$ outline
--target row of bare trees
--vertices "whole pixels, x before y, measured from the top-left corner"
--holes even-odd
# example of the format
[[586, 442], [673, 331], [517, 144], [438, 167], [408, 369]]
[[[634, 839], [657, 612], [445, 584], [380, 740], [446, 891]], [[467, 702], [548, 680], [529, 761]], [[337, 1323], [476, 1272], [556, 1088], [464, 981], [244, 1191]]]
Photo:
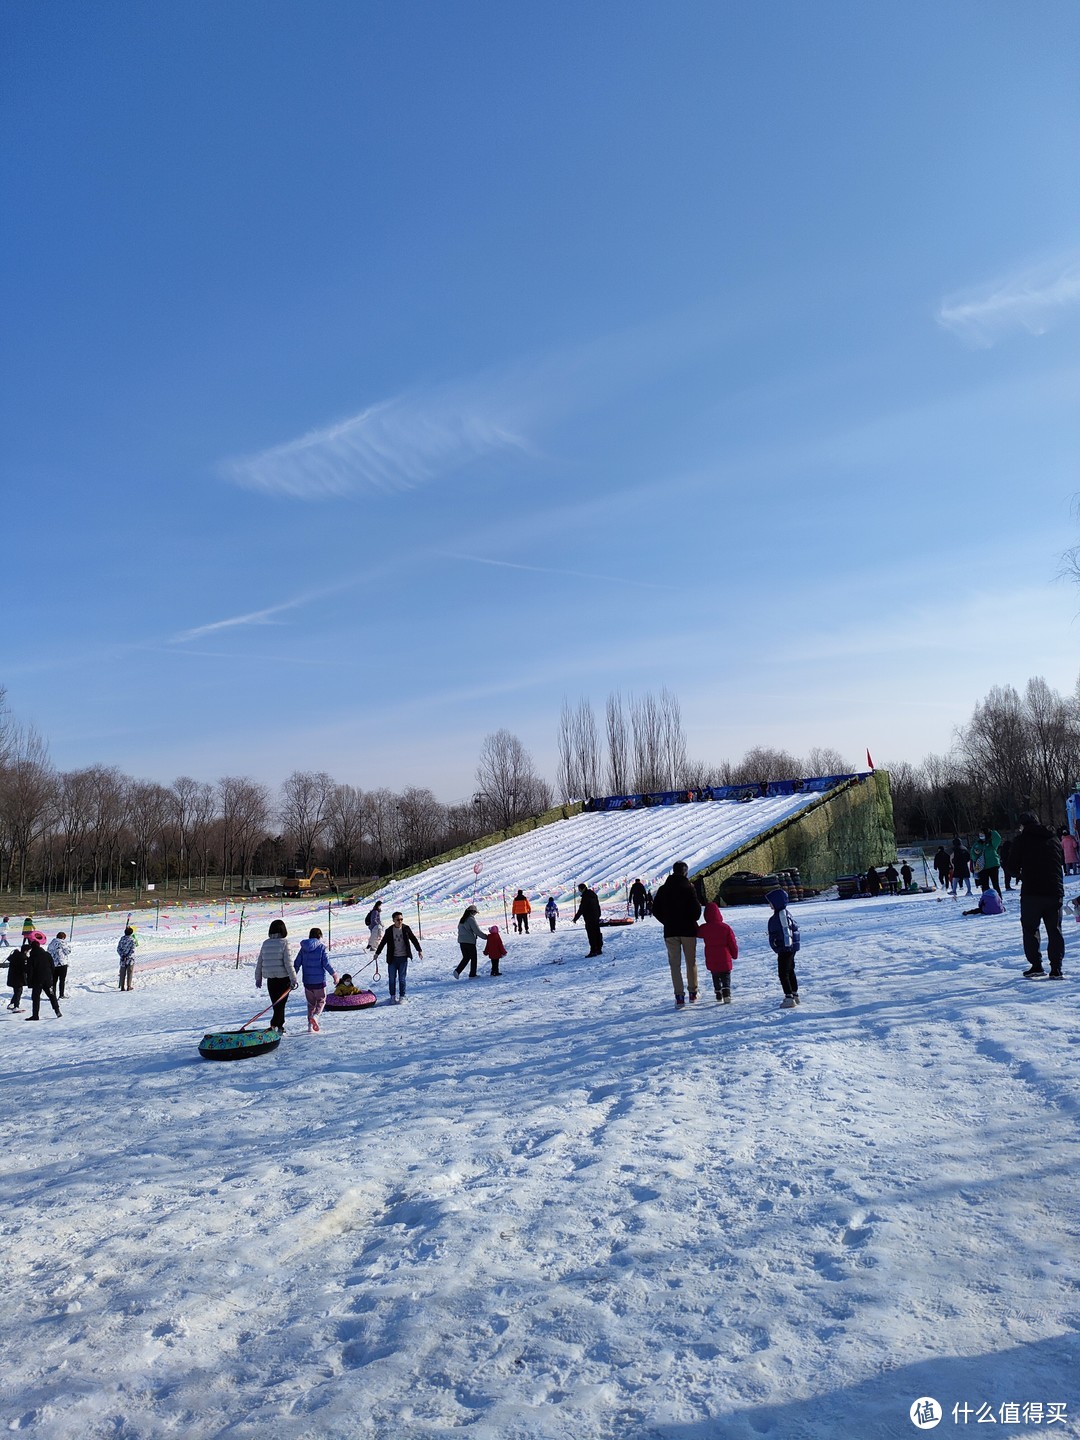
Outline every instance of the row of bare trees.
[[678, 698], [666, 689], [625, 698], [617, 691], [608, 695], [602, 726], [587, 699], [563, 702], [557, 739], [559, 792], [563, 801], [607, 794], [645, 793], [850, 772], [850, 764], [836, 750], [815, 748], [805, 760], [780, 749], [754, 747], [739, 761], [710, 764], [689, 758]]
[[340, 877], [383, 875], [545, 810], [551, 802], [549, 787], [534, 774], [531, 759], [517, 738], [502, 730], [485, 739], [477, 772], [478, 794], [458, 805], [443, 804], [429, 789], [411, 786], [400, 792], [341, 784], [325, 772], [295, 771], [276, 794], [251, 777], [225, 776], [213, 784], [182, 775], [169, 785], [129, 777], [114, 767], [95, 765], [69, 771], [54, 770], [41, 736], [12, 722], [0, 692], [0, 890], [22, 893], [28, 888], [100, 895], [152, 884], [169, 893], [245, 888], [253, 876], [276, 877], [326, 864]]
[[[1065, 823], [1064, 798], [1080, 785], [1080, 684], [1073, 695], [1060, 695], [1041, 677], [1033, 677], [1021, 694], [1011, 686], [996, 687], [977, 704], [969, 721], [957, 729], [955, 743], [946, 755], [929, 754], [918, 766], [906, 761], [888, 763], [898, 837], [908, 841], [970, 831], [988, 820], [998, 828], [1012, 827], [1021, 809], [1034, 808], [1049, 824]], [[617, 692], [609, 695], [602, 725], [588, 700], [563, 703], [558, 732], [558, 785], [563, 800], [599, 795], [685, 789], [851, 772], [850, 760], [831, 748], [813, 748], [804, 759], [780, 748], [754, 747], [736, 762], [705, 763], [688, 757], [677, 699], [666, 690], [625, 700]]]
[[1012, 686], [995, 687], [975, 707], [969, 722], [958, 729], [954, 746], [946, 755], [929, 754], [918, 766], [900, 761], [889, 765], [897, 833], [904, 839], [924, 839], [952, 833], [967, 834], [987, 820], [999, 829], [1012, 828], [1020, 811], [1033, 808], [1048, 825], [1065, 824], [1065, 798], [1080, 785], [1080, 686], [1071, 696], [1058, 693], [1041, 677], [1030, 678], [1022, 695]]
[[558, 784], [562, 799], [581, 799], [596, 795], [650, 792], [682, 788], [690, 769], [678, 698], [665, 688], [658, 696], [650, 692], [625, 699], [618, 690], [607, 697], [602, 729], [589, 700], [581, 698], [576, 705], [563, 702], [558, 734]]

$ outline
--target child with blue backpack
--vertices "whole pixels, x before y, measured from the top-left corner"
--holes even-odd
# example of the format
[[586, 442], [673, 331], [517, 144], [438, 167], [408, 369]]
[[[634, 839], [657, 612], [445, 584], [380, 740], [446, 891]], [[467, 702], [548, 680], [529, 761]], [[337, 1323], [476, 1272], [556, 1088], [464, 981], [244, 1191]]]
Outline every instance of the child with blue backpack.
[[785, 995], [780, 1008], [793, 1008], [799, 1004], [798, 982], [794, 966], [795, 955], [800, 947], [800, 935], [798, 925], [790, 915], [787, 908], [789, 896], [785, 890], [779, 888], [769, 892], [766, 897], [773, 911], [768, 922], [768, 936], [770, 945], [777, 957], [777, 971]]

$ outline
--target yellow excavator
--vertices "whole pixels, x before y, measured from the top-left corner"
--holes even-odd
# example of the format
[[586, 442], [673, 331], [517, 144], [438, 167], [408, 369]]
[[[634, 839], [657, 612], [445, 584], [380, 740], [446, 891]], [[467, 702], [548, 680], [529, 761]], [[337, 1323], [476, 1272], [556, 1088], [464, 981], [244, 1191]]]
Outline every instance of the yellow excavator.
[[317, 867], [312, 869], [309, 876], [299, 878], [287, 884], [283, 893], [287, 895], [302, 895], [323, 894], [331, 892], [336, 892], [338, 888], [329, 869], [322, 867]]
[[278, 895], [289, 897], [322, 895], [339, 893], [339, 888], [330, 870], [324, 867], [314, 867], [308, 876], [287, 877], [283, 884], [260, 888], [258, 893]]

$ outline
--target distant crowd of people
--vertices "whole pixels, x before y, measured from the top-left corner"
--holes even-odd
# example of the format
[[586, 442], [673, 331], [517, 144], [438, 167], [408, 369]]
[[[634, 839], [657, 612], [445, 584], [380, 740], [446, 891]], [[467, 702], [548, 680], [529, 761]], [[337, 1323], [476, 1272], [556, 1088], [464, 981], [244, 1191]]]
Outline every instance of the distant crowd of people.
[[[1064, 938], [1062, 924], [1065, 873], [1076, 873], [1080, 851], [1076, 836], [1045, 827], [1032, 810], [1021, 813], [1016, 835], [1004, 840], [994, 827], [984, 823], [970, 847], [956, 834], [949, 849], [940, 845], [932, 862], [941, 885], [956, 900], [961, 890], [974, 899], [973, 879], [981, 889], [978, 905], [962, 912], [966, 917], [1004, 914], [1003, 891], [1020, 890], [1020, 917], [1027, 978], [1063, 979]], [[702, 944], [717, 1003], [731, 1003], [733, 963], [739, 954], [737, 938], [715, 902], [705, 902], [684, 861], [678, 861], [654, 895], [638, 878], [628, 890], [628, 904], [636, 921], [651, 916], [661, 923], [676, 1007], [699, 1001], [698, 942]], [[310, 929], [293, 959], [284, 920], [276, 919], [260, 949], [255, 974], [257, 989], [265, 983], [273, 1011], [272, 1028], [284, 1032], [287, 997], [303, 983], [309, 1032], [319, 1032], [329, 979], [339, 997], [359, 994], [350, 973], [337, 977], [318, 926]], [[71, 948], [66, 931], [58, 931], [51, 942], [27, 915], [18, 946], [8, 941], [9, 916], [0, 921], [0, 946], [8, 946], [9, 1012], [22, 1013], [24, 991], [30, 990], [31, 1021], [38, 1021], [43, 997], [60, 1018]], [[374, 964], [385, 954], [390, 1003], [405, 1003], [409, 960], [424, 955], [421, 942], [397, 910], [388, 929], [381, 923], [382, 902], [377, 900], [365, 918]], [[788, 892], [779, 886], [765, 896], [771, 911], [765, 932], [776, 961], [784, 1009], [801, 1003], [794, 960], [800, 948], [800, 928], [790, 913]], [[497, 925], [481, 928], [476, 904], [467, 905], [456, 927], [460, 958], [452, 975], [477, 978], [481, 943], [491, 977], [499, 977], [507, 950]], [[582, 881], [572, 923], [583, 922], [589, 947], [586, 958], [599, 957], [605, 948], [601, 904], [597, 891]], [[862, 881], [867, 895], [915, 890], [912, 868], [905, 860], [900, 866], [871, 867]], [[129, 923], [117, 944], [120, 991], [132, 990], [138, 938]], [[528, 934], [532, 905], [521, 888], [511, 904], [516, 933]], [[543, 910], [553, 933], [560, 913], [554, 896], [549, 896]], [[1042, 931], [1049, 970], [1043, 969]]]

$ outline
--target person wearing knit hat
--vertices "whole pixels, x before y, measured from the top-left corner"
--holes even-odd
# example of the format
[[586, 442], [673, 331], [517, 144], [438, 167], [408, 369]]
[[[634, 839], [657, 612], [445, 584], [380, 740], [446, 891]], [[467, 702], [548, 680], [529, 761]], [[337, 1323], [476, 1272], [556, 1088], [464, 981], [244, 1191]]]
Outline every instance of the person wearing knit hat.
[[38, 1021], [42, 992], [46, 995], [56, 1016], [60, 1018], [61, 1012], [56, 998], [53, 959], [46, 948], [47, 935], [35, 929], [29, 935], [25, 944], [27, 976], [31, 990], [32, 1012], [27, 1021]]
[[765, 897], [773, 912], [768, 921], [767, 932], [770, 946], [776, 955], [778, 976], [784, 993], [780, 1008], [794, 1008], [800, 1003], [798, 982], [794, 966], [795, 956], [800, 947], [800, 937], [799, 926], [790, 915], [787, 908], [789, 896], [783, 888], [776, 888], [768, 893]]
[[1010, 868], [1021, 880], [1020, 913], [1024, 952], [1029, 967], [1023, 973], [1027, 979], [1045, 976], [1042, 960], [1040, 926], [1045, 927], [1047, 956], [1049, 963], [1049, 979], [1061, 980], [1065, 943], [1062, 928], [1062, 912], [1064, 896], [1064, 855], [1059, 837], [1042, 824], [1034, 811], [1026, 810], [1019, 815], [1019, 832], [1010, 850]]

